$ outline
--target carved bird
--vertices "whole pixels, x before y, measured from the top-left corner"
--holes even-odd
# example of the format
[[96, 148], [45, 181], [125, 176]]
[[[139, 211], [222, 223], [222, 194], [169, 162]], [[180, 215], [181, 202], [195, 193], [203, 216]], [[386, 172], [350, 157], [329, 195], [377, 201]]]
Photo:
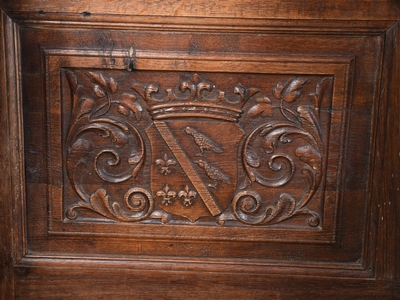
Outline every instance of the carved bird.
[[194, 141], [199, 148], [201, 153], [196, 154], [196, 156], [202, 156], [204, 153], [204, 151], [212, 151], [216, 153], [221, 153], [223, 152], [222, 148], [215, 143], [210, 139], [193, 128], [189, 127], [187, 127], [183, 129], [185, 133], [192, 136], [194, 140]]
[[200, 161], [195, 161], [196, 164], [205, 171], [206, 175], [211, 179], [214, 180], [214, 184], [209, 184], [209, 186], [214, 188], [215, 190], [217, 185], [217, 181], [220, 181], [229, 184], [231, 183], [230, 178], [225, 174], [221, 171], [214, 167], [213, 167], [205, 161], [203, 160], [198, 160]]

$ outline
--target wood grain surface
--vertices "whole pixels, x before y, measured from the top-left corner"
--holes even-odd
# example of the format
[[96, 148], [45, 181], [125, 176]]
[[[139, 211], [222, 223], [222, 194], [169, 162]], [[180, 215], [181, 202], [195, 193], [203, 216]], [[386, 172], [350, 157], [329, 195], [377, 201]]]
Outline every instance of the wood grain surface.
[[400, 207], [399, 30], [400, 2], [393, 0], [346, 1], [166, 1], [76, 0], [70, 1], [17, 0], [2, 2], [1, 26], [0, 165], [4, 173], [0, 183], [0, 251], [1, 299], [246, 299], [398, 299], [400, 295]]

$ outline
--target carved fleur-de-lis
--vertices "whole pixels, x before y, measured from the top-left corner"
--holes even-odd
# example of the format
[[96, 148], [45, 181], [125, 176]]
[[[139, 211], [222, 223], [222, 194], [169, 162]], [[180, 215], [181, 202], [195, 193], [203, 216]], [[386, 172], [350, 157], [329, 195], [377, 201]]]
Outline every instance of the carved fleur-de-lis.
[[167, 206], [173, 203], [173, 201], [176, 196], [176, 192], [172, 190], [170, 190], [170, 188], [168, 184], [165, 184], [163, 190], [160, 190], [156, 192], [156, 194], [158, 197], [162, 197], [161, 203]]
[[168, 159], [168, 157], [166, 153], [165, 152], [163, 159], [157, 159], [155, 160], [155, 164], [157, 165], [160, 172], [161, 173], [165, 175], [167, 175], [171, 173], [171, 171], [170, 166], [174, 166], [178, 163], [176, 161], [172, 159]]
[[197, 197], [197, 195], [196, 191], [190, 190], [187, 184], [184, 189], [184, 190], [179, 191], [178, 196], [180, 198], [182, 198], [182, 202], [184, 206], [190, 206], [194, 203], [191, 202]]

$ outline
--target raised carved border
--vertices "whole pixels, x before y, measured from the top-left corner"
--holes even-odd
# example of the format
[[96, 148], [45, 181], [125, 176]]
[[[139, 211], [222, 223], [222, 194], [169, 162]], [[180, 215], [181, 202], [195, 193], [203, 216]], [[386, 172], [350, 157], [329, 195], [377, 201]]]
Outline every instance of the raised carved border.
[[[292, 75], [301, 74], [320, 75], [330, 75], [334, 76], [333, 96], [331, 106], [334, 113], [331, 122], [341, 124], [341, 128], [331, 128], [327, 139], [334, 141], [328, 148], [326, 159], [330, 161], [326, 172], [335, 176], [330, 178], [331, 184], [336, 185], [336, 191], [325, 191], [325, 202], [335, 203], [332, 210], [332, 205], [325, 204], [323, 220], [323, 225], [312, 230], [296, 229], [296, 238], [293, 242], [309, 242], [327, 244], [335, 244], [337, 235], [337, 221], [340, 217], [339, 209], [341, 182], [343, 174], [340, 173], [341, 158], [345, 147], [331, 151], [333, 144], [345, 145], [346, 111], [348, 104], [348, 92], [352, 84], [354, 56], [301, 57], [293, 56], [248, 54], [242, 56], [216, 53], [205, 53], [194, 56], [187, 53], [164, 53], [137, 51], [135, 65], [136, 70], [154, 70], [161, 71], [166, 70], [208, 72], [229, 72], [283, 74]], [[48, 136], [48, 153], [52, 153], [50, 149], [62, 149], [61, 142], [51, 136], [62, 136], [61, 127], [57, 116], [61, 114], [61, 103], [70, 99], [59, 99], [61, 94], [61, 87], [52, 85], [50, 90], [50, 79], [59, 78], [51, 82], [60, 82], [61, 68], [73, 68], [77, 67], [122, 70], [129, 69], [130, 56], [129, 49], [123, 50], [113, 50], [112, 55], [106, 55], [100, 50], [42, 49], [46, 68], [46, 78], [48, 94], [49, 119]], [[62, 203], [62, 186], [52, 185], [48, 189], [49, 200], [49, 234], [54, 235], [78, 234], [97, 235], [86, 229], [85, 222], [71, 221], [65, 219], [64, 210]], [[173, 225], [156, 227], [142, 224], [125, 225], [99, 222], [95, 225], [90, 224], [91, 229], [93, 225], [103, 234], [114, 236], [123, 236], [147, 238], [169, 238], [174, 231]], [[250, 241], [242, 232], [241, 227], [210, 227], [202, 230], [203, 234], [196, 236], [196, 240], [208, 239], [215, 240], [237, 240]], [[246, 228], [252, 232], [252, 241], [293, 241], [281, 234], [287, 229], [279, 228]], [[187, 225], [179, 225], [181, 236], [174, 233], [174, 238], [190, 238], [189, 232], [193, 231], [193, 226]], [[48, 170], [58, 170], [63, 157], [52, 157], [49, 161]], [[59, 171], [52, 175], [52, 181], [63, 182]], [[116, 234], [115, 225], [120, 232]], [[329, 157], [334, 153], [335, 157]]]

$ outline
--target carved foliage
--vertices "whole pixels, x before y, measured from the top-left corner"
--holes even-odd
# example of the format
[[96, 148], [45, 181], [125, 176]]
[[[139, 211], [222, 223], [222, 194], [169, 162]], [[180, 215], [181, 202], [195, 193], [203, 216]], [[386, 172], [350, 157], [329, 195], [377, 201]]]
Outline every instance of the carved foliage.
[[[247, 188], [253, 181], [265, 187], [280, 187], [289, 182], [295, 173], [295, 168], [300, 168], [299, 174], [304, 177], [305, 191], [300, 199], [296, 200], [293, 196], [287, 193], [281, 193], [274, 205], [262, 206], [263, 201], [258, 193], [254, 191], [241, 191], [235, 197], [232, 204], [234, 215], [241, 221], [247, 224], [259, 225], [280, 222], [298, 214], [308, 214], [312, 216], [307, 223], [311, 226], [317, 226], [320, 221], [319, 215], [305, 207], [316, 192], [325, 169], [325, 149], [322, 139], [322, 130], [320, 122], [320, 106], [324, 92], [330, 83], [329, 79], [324, 79], [315, 86], [315, 93], [308, 95], [314, 105], [299, 105], [295, 111], [286, 107], [285, 103], [293, 103], [300, 97], [302, 88], [308, 80], [300, 78], [293, 78], [287, 82], [276, 84], [272, 91], [273, 96], [279, 101], [279, 106], [273, 107], [270, 99], [258, 103], [248, 112], [251, 117], [257, 116], [256, 111], [261, 113], [268, 111], [272, 115], [272, 109], [278, 110], [283, 117], [283, 121], [272, 121], [264, 123], [253, 130], [247, 138], [243, 150], [243, 161], [246, 174], [246, 183], [243, 189]], [[295, 140], [301, 140], [289, 151], [279, 151], [283, 145], [294, 143]], [[276, 176], [264, 176], [261, 171], [266, 168]], [[295, 158], [304, 163], [299, 166], [295, 164]], [[260, 159], [263, 154], [267, 159]]]
[[[249, 225], [265, 225], [278, 223], [298, 215], [308, 215], [308, 226], [317, 226], [320, 222], [320, 214], [307, 207], [319, 188], [325, 169], [326, 148], [323, 137], [326, 132], [322, 127], [321, 114], [321, 105], [331, 89], [331, 78], [325, 78], [311, 85], [308, 78], [294, 77], [274, 85], [267, 91], [252, 87], [247, 88], [238, 83], [231, 94], [217, 89], [215, 84], [194, 73], [189, 80], [183, 80], [174, 88], [167, 88], [162, 92], [159, 84], [151, 83], [141, 83], [133, 78], [130, 90], [120, 90], [117, 80], [97, 72], [85, 72], [87, 85], [79, 84], [78, 75], [66, 69], [65, 73], [72, 95], [72, 109], [66, 141], [67, 150], [67, 170], [71, 185], [81, 200], [67, 208], [66, 215], [69, 219], [77, 218], [80, 209], [86, 209], [110, 219], [121, 221], [141, 221], [147, 218], [161, 218], [162, 222], [168, 222], [175, 214], [188, 218], [192, 223], [204, 216], [213, 216], [218, 224], [224, 224], [224, 219]], [[233, 126], [222, 125], [235, 135], [233, 145], [228, 138], [218, 140], [218, 135], [209, 136], [207, 124], [199, 122], [198, 118], [210, 118], [226, 124], [239, 122]], [[225, 168], [218, 167], [222, 161], [233, 159], [236, 151], [230, 145], [238, 146], [244, 130], [246, 133], [240, 149], [243, 174], [241, 182], [236, 178], [236, 166], [227, 173]], [[136, 182], [138, 175], [143, 168], [147, 156], [157, 182]], [[134, 185], [119, 198], [113, 199], [108, 190], [121, 183], [128, 182]], [[92, 190], [84, 183], [92, 181], [94, 175], [87, 171], [91, 166], [97, 176], [99, 186]], [[147, 103], [147, 122], [153, 117], [153, 125], [139, 126], [146, 113], [142, 107], [143, 103]], [[155, 150], [146, 149], [142, 135], [146, 126], [146, 133], [151, 145]], [[285, 189], [293, 183], [301, 193], [292, 193], [293, 189]], [[269, 199], [268, 189], [281, 192]], [[247, 121], [242, 123], [239, 118], [246, 112]], [[304, 94], [303, 89], [308, 85], [308, 92]], [[178, 117], [175, 123], [169, 120]], [[228, 195], [233, 198], [223, 200]]]
[[[131, 189], [126, 192], [123, 203], [124, 209], [133, 214], [127, 214], [121, 208], [121, 204], [111, 201], [106, 190], [102, 188], [89, 192], [85, 190], [84, 175], [87, 169], [94, 169], [100, 179], [109, 183], [120, 183], [137, 176], [144, 163], [145, 153], [144, 141], [140, 133], [134, 124], [141, 120], [142, 108], [136, 101], [134, 94], [122, 93], [119, 98], [115, 99], [118, 89], [118, 84], [112, 77], [108, 78], [97, 72], [85, 72], [91, 83], [89, 92], [84, 92], [85, 88], [79, 83], [77, 77], [73, 72], [66, 70], [64, 74], [67, 78], [73, 99], [72, 113], [66, 143], [68, 148], [67, 155], [67, 170], [72, 186], [82, 201], [69, 207], [66, 214], [69, 219], [73, 219], [77, 217], [76, 209], [81, 208], [92, 210], [101, 215], [108, 218], [125, 221], [136, 221], [147, 217], [153, 208], [153, 200], [151, 194], [140, 188]], [[125, 119], [112, 117], [115, 112], [124, 116]]]

